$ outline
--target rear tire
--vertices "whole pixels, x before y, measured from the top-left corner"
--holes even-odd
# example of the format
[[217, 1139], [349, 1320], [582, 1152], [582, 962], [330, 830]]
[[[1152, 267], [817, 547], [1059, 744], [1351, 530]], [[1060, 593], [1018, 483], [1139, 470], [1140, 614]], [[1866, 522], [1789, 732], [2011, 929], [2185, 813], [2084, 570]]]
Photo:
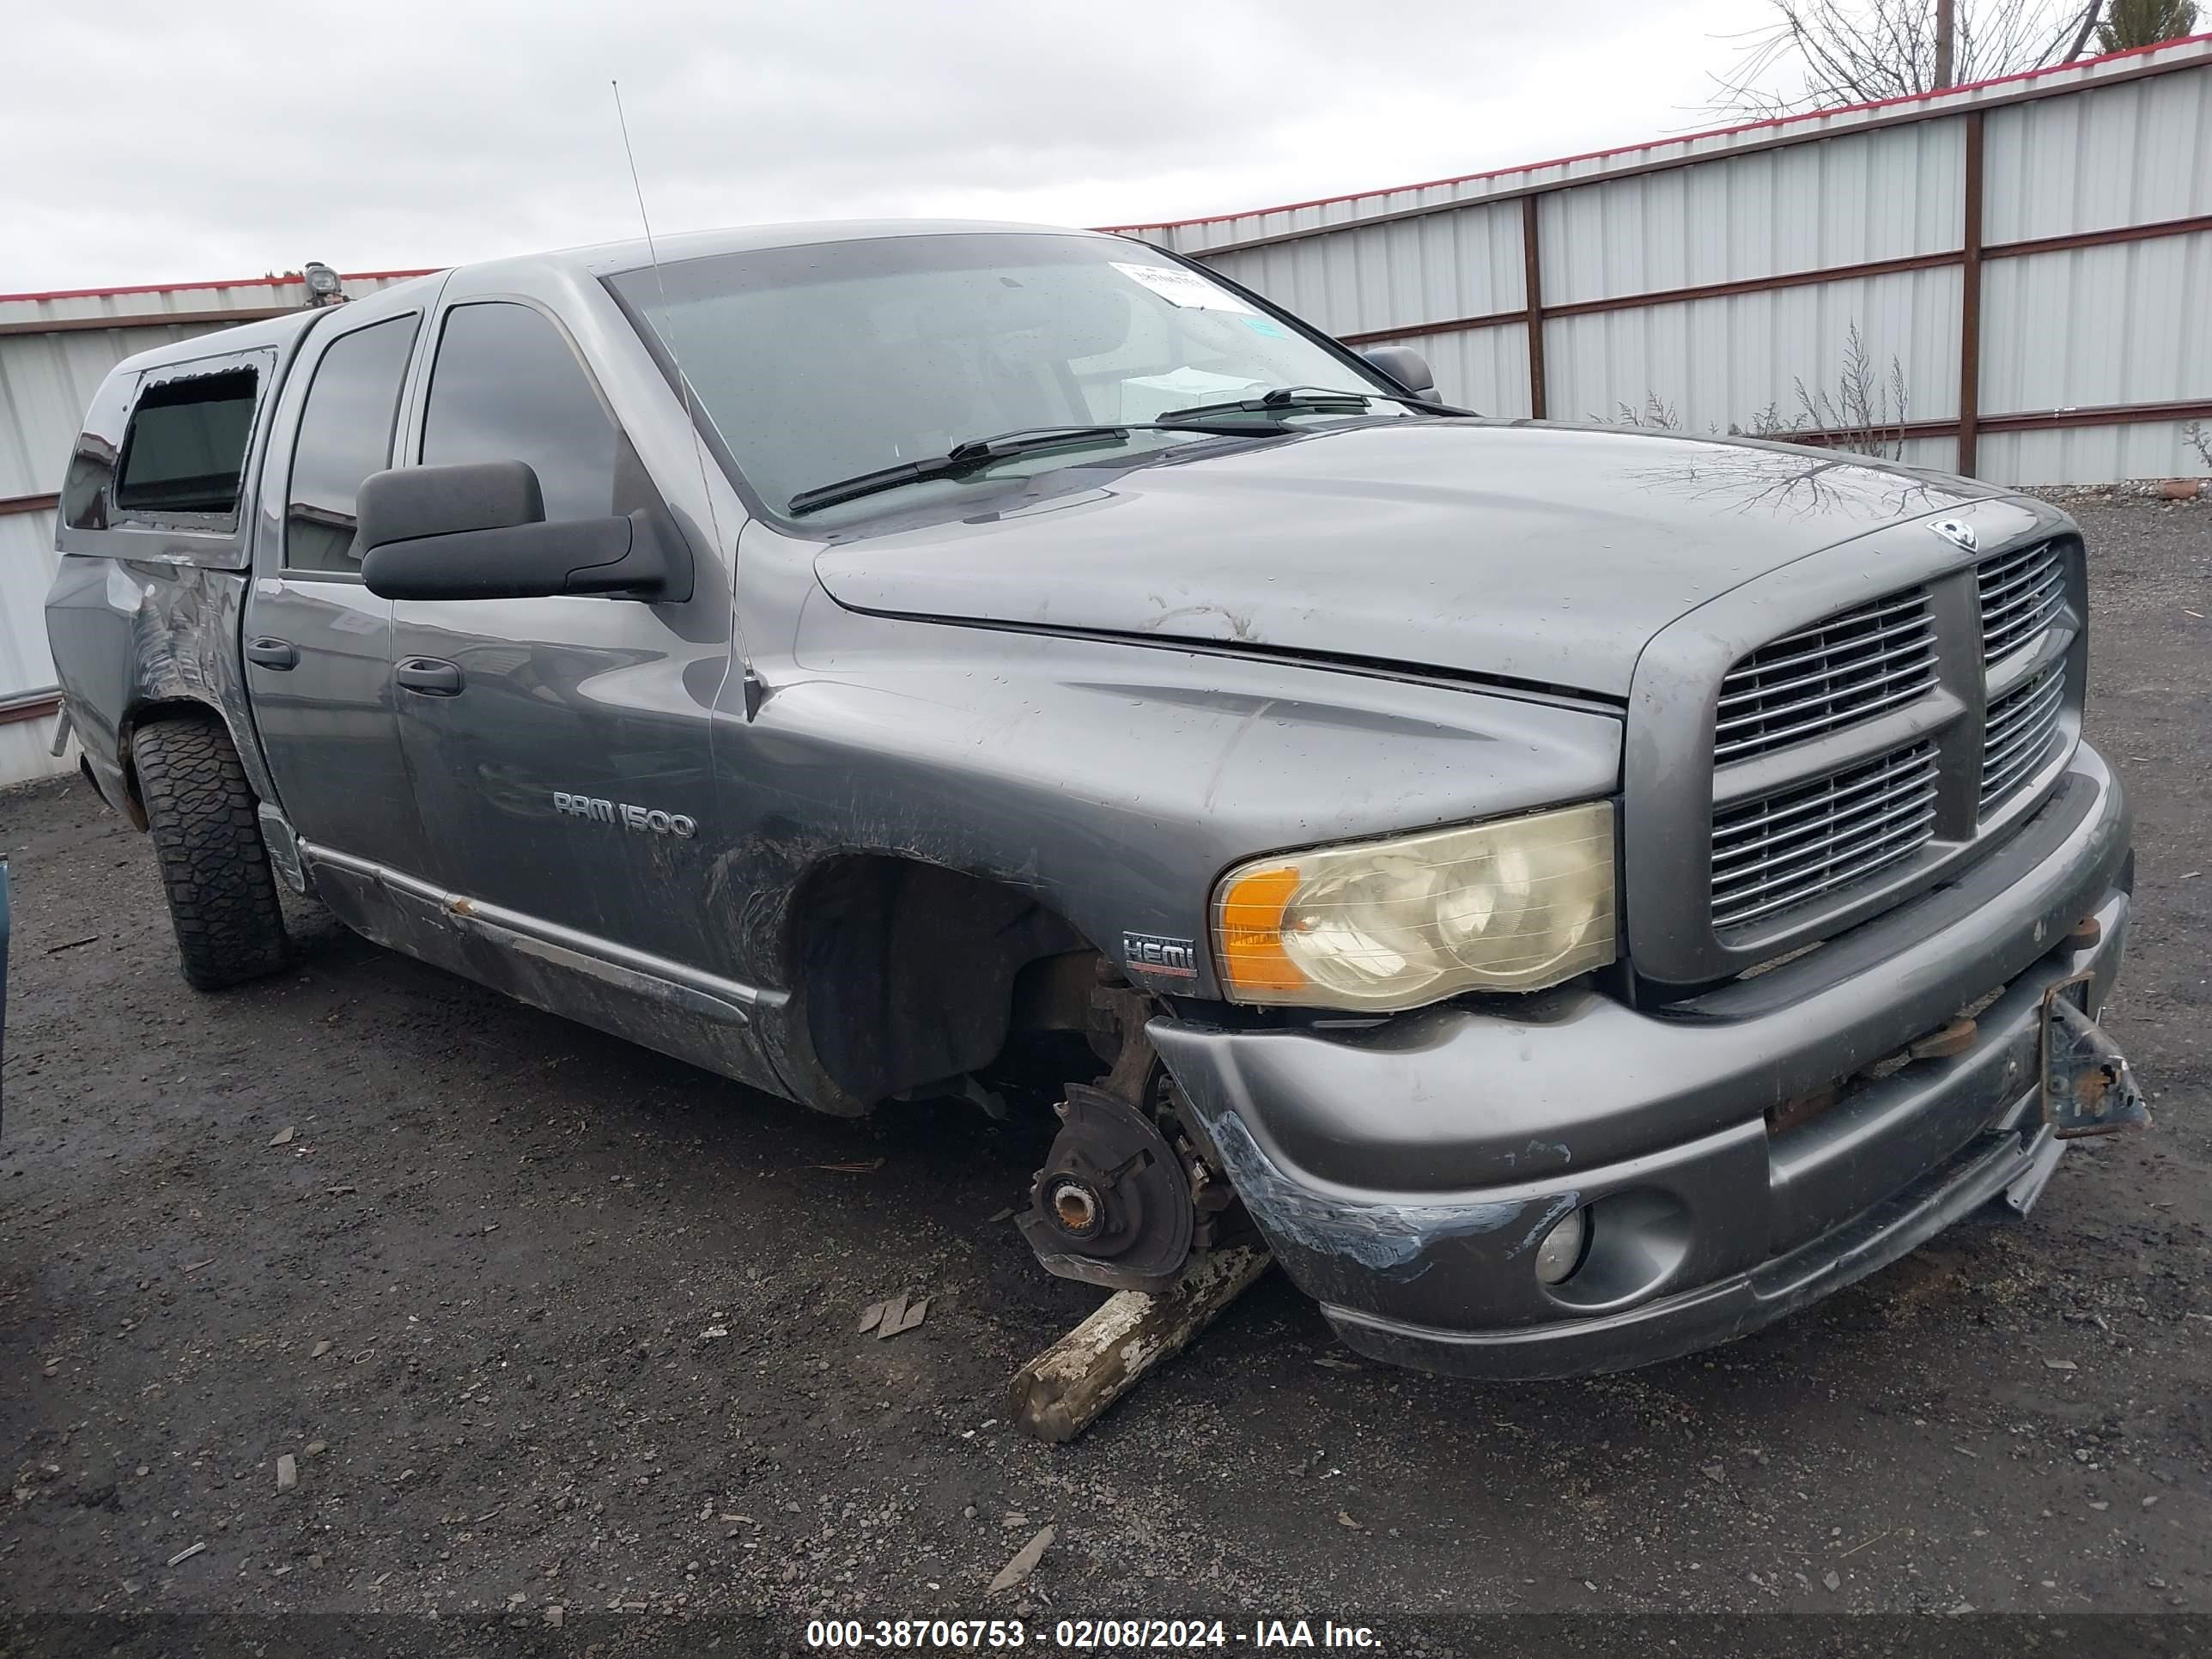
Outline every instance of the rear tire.
[[184, 976], [194, 988], [210, 992], [275, 972], [283, 967], [289, 953], [276, 889], [258, 821], [258, 802], [228, 735], [213, 720], [188, 717], [159, 720], [138, 729], [131, 745], [138, 785], [173, 926]]

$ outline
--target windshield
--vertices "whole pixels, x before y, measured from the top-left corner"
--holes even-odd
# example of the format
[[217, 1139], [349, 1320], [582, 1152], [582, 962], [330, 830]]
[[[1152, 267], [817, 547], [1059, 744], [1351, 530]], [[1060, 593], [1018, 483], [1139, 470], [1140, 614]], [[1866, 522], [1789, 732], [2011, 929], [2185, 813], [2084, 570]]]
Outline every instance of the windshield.
[[[1040, 427], [1149, 422], [1170, 410], [1217, 404], [1288, 386], [1384, 392], [1372, 379], [1206, 277], [1136, 243], [1047, 232], [915, 235], [823, 243], [706, 258], [621, 273], [610, 284], [672, 351], [730, 457], [774, 513], [788, 513], [793, 495], [859, 474], [936, 456], [976, 437]], [[1201, 434], [1136, 431], [1108, 454], [1126, 455], [1204, 440]], [[1071, 465], [1068, 453], [1036, 453], [996, 464], [994, 476]], [[1259, 432], [1280, 420], [1346, 418], [1340, 409], [1250, 416]], [[1405, 411], [1378, 399], [1365, 412], [1393, 417]], [[872, 500], [818, 516], [881, 510]]]

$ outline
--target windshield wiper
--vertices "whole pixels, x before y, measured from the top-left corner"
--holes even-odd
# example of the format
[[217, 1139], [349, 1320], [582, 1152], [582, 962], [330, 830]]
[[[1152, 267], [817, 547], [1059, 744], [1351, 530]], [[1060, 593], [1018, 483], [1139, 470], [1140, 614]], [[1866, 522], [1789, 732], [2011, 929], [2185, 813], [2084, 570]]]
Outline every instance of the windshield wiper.
[[1426, 412], [1459, 416], [1469, 412], [1428, 399], [1378, 390], [1362, 392], [1306, 386], [1278, 387], [1255, 397], [1164, 411], [1158, 419], [1166, 424], [1218, 418], [1245, 412], [1279, 415], [1292, 413], [1362, 413], [1371, 401], [1392, 402]]
[[960, 443], [941, 454], [875, 470], [798, 492], [791, 498], [786, 511], [795, 515], [921, 481], [963, 477], [1017, 455], [1065, 448], [1092, 447], [1126, 441], [1133, 432], [1145, 430], [1210, 433], [1230, 437], [1267, 433], [1269, 427], [1241, 422], [1206, 425], [1179, 418], [1172, 425], [1158, 422], [1023, 428]]

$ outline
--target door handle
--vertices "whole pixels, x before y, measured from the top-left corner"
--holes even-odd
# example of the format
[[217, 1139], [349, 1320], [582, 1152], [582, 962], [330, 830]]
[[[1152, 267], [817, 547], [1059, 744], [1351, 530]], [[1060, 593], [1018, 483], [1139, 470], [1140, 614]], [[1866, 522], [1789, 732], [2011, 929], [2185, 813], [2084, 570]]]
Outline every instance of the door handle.
[[300, 657], [297, 647], [289, 641], [271, 636], [258, 636], [250, 640], [245, 648], [245, 655], [250, 662], [276, 671], [288, 671], [298, 665]]
[[465, 688], [465, 677], [459, 666], [447, 660], [413, 656], [398, 661], [394, 669], [394, 679], [400, 687], [424, 695], [456, 696]]

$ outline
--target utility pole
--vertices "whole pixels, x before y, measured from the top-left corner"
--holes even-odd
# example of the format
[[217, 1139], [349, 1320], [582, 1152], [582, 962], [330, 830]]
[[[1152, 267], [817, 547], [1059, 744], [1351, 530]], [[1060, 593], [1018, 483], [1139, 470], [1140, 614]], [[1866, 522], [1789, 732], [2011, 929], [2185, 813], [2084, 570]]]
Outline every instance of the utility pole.
[[1948, 88], [1954, 83], [1955, 0], [1936, 0], [1936, 55], [1935, 84], [1936, 88]]

